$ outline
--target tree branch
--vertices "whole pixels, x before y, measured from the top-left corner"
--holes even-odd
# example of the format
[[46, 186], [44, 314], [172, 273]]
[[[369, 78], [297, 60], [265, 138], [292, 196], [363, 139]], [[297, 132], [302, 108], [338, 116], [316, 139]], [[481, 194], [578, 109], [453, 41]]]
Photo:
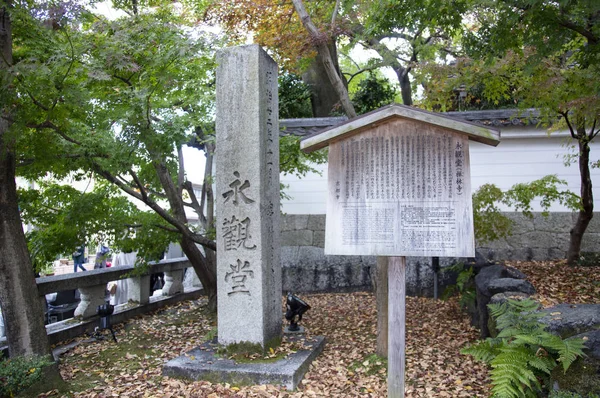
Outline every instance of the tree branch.
[[383, 63], [378, 63], [378, 64], [368, 67], [363, 68], [356, 72], [352, 74], [350, 73], [344, 73], [344, 75], [350, 76], [347, 80], [349, 84], [352, 80], [352, 79], [361, 74], [370, 71], [375, 70], [383, 66]]
[[113, 74], [112, 77], [117, 79], [120, 80], [126, 84], [131, 88], [133, 87], [133, 85], [130, 80], [130, 79], [119, 76], [115, 74]]
[[590, 137], [589, 140], [590, 142], [597, 136], [600, 131], [600, 129], [595, 132], [593, 131], [596, 129], [597, 119], [595, 118], [593, 122], [592, 128], [591, 128], [589, 136]]
[[333, 31], [335, 27], [336, 17], [338, 13], [340, 2], [340, 0], [336, 0], [335, 6], [334, 9], [332, 16], [331, 25], [331, 31]]
[[161, 217], [176, 228], [178, 232], [200, 244], [212, 250], [216, 250], [216, 242], [213, 241], [203, 236], [200, 236], [191, 232], [184, 223], [180, 222], [176, 219], [168, 212], [147, 196], [145, 198], [139, 193], [118, 179], [108, 171], [104, 169], [101, 165], [96, 162], [92, 162], [92, 166], [96, 172], [108, 181], [112, 183], [131, 196], [141, 201], [157, 213]]
[[[70, 48], [71, 52], [71, 60], [67, 69], [67, 70], [61, 80], [60, 84], [56, 84], [55, 86], [59, 92], [62, 90], [62, 87], [66, 79], [69, 75], [72, 69], [75, 62], [75, 52], [73, 44], [71, 38], [66, 29], [60, 29], [65, 35], [69, 43]], [[52, 105], [51, 109], [54, 109], [58, 103], [61, 96], [57, 95]]]
[[142, 196], [143, 201], [144, 201], [148, 200], [148, 196], [145, 188], [141, 182], [141, 181], [135, 172], [131, 169], [128, 172], [132, 177], [136, 185], [140, 191], [140, 195]]
[[559, 25], [575, 32], [586, 38], [590, 44], [595, 45], [600, 42], [600, 38], [591, 31], [586, 29], [582, 26], [576, 24], [568, 19], [564, 15], [557, 20]]
[[185, 181], [184, 185], [183, 183], [183, 188], [187, 191], [190, 197], [191, 203], [186, 203], [184, 202], [185, 205], [192, 208], [199, 216], [199, 218], [202, 213], [202, 208], [199, 203], [194, 191], [192, 182], [190, 181]]
[[564, 111], [564, 112], [559, 111], [558, 113], [564, 117], [570, 132], [572, 138], [574, 139], [578, 139], [578, 138], [572, 125], [568, 116], [568, 111]]
[[26, 126], [30, 128], [37, 129], [45, 129], [45, 128], [53, 130], [60, 136], [67, 141], [79, 146], [83, 146], [82, 143], [67, 135], [57, 126], [52, 122], [47, 120], [39, 124], [27, 124]]
[[177, 146], [178, 158], [178, 165], [179, 167], [177, 177], [177, 187], [179, 195], [181, 196], [185, 179], [185, 171], [184, 158], [181, 144]]

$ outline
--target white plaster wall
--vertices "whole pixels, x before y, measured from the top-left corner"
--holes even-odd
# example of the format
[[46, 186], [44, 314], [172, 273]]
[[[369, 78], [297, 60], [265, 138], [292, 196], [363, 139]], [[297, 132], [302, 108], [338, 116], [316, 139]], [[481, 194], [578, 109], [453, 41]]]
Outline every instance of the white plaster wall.
[[[554, 132], [549, 137], [545, 130], [537, 128], [510, 127], [502, 129], [502, 139], [497, 148], [470, 141], [472, 187], [474, 191], [486, 183], [492, 183], [505, 190], [517, 183], [530, 182], [550, 174], [555, 174], [560, 178], [568, 182], [568, 189], [577, 194], [580, 189], [578, 164], [565, 167], [563, 159], [565, 154], [576, 153], [568, 148], [568, 135], [564, 132]], [[292, 199], [282, 201], [282, 211], [287, 214], [326, 214], [327, 164], [315, 166], [322, 171], [322, 175], [311, 173], [300, 179], [294, 176], [282, 175], [281, 182], [289, 186], [285, 191]], [[593, 188], [596, 209], [600, 209], [600, 169], [591, 169]], [[591, 161], [600, 159], [600, 143], [592, 142]], [[550, 211], [569, 211], [562, 206], [553, 205]], [[535, 203], [533, 211], [541, 211], [539, 205]]]

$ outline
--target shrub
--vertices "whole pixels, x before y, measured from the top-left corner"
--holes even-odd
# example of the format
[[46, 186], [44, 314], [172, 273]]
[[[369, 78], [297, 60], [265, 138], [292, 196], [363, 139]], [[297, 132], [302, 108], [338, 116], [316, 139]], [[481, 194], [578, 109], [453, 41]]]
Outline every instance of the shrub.
[[499, 332], [496, 338], [489, 338], [474, 345], [462, 350], [462, 353], [472, 355], [476, 359], [487, 363], [491, 366], [492, 392], [494, 397], [511, 398], [536, 397], [536, 393], [549, 389], [539, 381], [547, 381], [548, 377], [552, 370], [560, 364], [565, 372], [574, 361], [583, 354], [584, 343], [583, 339], [571, 339], [565, 340], [544, 330], [545, 326], [538, 321], [544, 315], [536, 311], [540, 304], [530, 299], [524, 300], [509, 300], [505, 303], [489, 305], [490, 313], [495, 319]]
[[42, 371], [43, 368], [54, 363], [47, 357], [14, 357], [16, 358], [5, 359], [0, 362], [0, 397], [13, 397], [34, 384], [41, 379]]

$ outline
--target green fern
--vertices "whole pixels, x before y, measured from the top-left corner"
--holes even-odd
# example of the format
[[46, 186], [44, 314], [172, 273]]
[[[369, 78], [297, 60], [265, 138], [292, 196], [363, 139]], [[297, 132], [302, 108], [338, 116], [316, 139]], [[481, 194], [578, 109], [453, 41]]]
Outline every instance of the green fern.
[[463, 354], [471, 355], [477, 360], [487, 363], [491, 366], [492, 393], [495, 398], [521, 398], [536, 397], [538, 393], [547, 388], [542, 382], [560, 362], [565, 370], [579, 357], [583, 355], [584, 341], [580, 339], [573, 339], [565, 340], [544, 330], [545, 326], [538, 321], [544, 315], [536, 311], [539, 307], [538, 303], [530, 299], [524, 300], [509, 300], [505, 303], [489, 305], [490, 313], [495, 319], [499, 332], [497, 338], [488, 338], [462, 350]]
[[444, 268], [443, 272], [453, 272], [457, 273], [457, 279], [456, 284], [447, 286], [441, 297], [442, 300], [446, 300], [456, 294], [459, 294], [459, 306], [464, 309], [467, 308], [476, 301], [476, 293], [474, 285], [474, 279], [475, 273], [472, 267], [467, 267], [462, 263], [457, 263], [457, 264]]

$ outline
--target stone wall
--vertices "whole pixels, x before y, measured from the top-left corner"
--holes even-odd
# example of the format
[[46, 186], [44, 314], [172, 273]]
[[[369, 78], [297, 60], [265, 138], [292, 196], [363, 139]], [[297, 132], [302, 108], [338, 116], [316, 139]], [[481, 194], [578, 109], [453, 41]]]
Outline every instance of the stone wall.
[[[282, 242], [282, 274], [284, 291], [301, 292], [340, 292], [372, 289], [371, 282], [371, 274], [376, 265], [376, 258], [372, 256], [324, 256], [325, 224], [325, 215], [283, 215], [282, 220], [281, 238]], [[431, 259], [427, 258], [411, 257], [407, 259], [407, 267], [406, 282], [408, 295], [433, 296], [433, 273], [431, 269]], [[440, 292], [449, 284], [454, 282], [452, 276], [440, 272]], [[440, 266], [448, 265], [454, 260], [450, 259], [440, 259]]]
[[[325, 215], [283, 215], [282, 220], [281, 238], [282, 247], [283, 290], [295, 292], [333, 292], [371, 289], [371, 273], [376, 263], [375, 257], [365, 256], [325, 256], [323, 251], [325, 235]], [[564, 258], [569, 244], [569, 231], [575, 221], [576, 213], [551, 213], [547, 218], [538, 213], [531, 219], [519, 213], [504, 213], [514, 221], [513, 236], [478, 247], [477, 251], [490, 260], [548, 260]], [[407, 295], [433, 296], [433, 275], [430, 258], [408, 257], [407, 262]], [[592, 221], [584, 238], [582, 251], [600, 251], [600, 215], [597, 215]], [[446, 285], [454, 283], [454, 277], [448, 273], [441, 272], [439, 276], [439, 293], [443, 292]], [[443, 267], [456, 263], [456, 259], [442, 258], [439, 263]]]
[[[529, 218], [519, 213], [505, 213], [514, 223], [512, 236], [490, 243], [480, 245], [477, 249], [484, 257], [496, 260], [552, 260], [565, 258], [569, 243], [569, 232], [575, 223], [578, 213], [554, 212], [545, 217], [540, 213], [534, 213], [533, 218]], [[582, 252], [600, 252], [600, 214], [596, 214], [589, 225], [582, 242]]]

